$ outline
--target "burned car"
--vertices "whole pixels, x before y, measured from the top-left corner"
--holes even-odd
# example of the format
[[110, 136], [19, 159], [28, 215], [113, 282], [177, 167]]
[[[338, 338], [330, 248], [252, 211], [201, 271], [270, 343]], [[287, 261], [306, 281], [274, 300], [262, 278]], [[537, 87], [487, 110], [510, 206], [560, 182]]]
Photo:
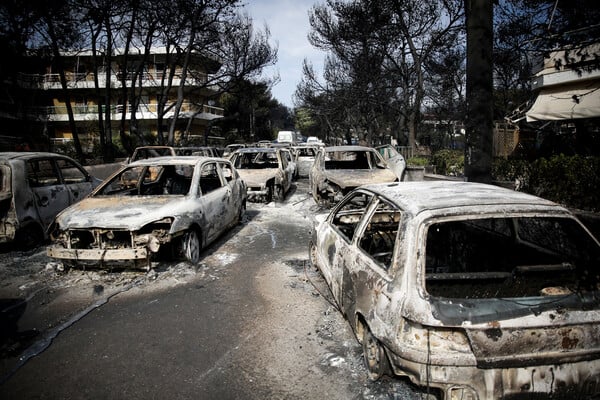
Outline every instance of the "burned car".
[[347, 319], [363, 348], [364, 357], [371, 379], [377, 379], [384, 374], [406, 376], [439, 399], [590, 398], [600, 392], [600, 244], [568, 210], [544, 199], [494, 186], [467, 182], [422, 181], [363, 186], [350, 193], [327, 214], [318, 217], [309, 248], [310, 258], [323, 275], [340, 310]]
[[309, 174], [309, 180], [310, 190], [315, 201], [320, 204], [331, 205], [336, 203], [340, 200], [349, 192], [355, 188], [365, 184], [391, 182], [401, 180], [402, 174], [397, 174], [391, 169], [382, 157], [375, 149], [368, 147], [351, 145], [353, 146], [335, 146], [321, 148], [318, 152]]
[[0, 154], [0, 243], [14, 243], [25, 248], [29, 248], [39, 244], [46, 239], [46, 230], [58, 213], [70, 205], [86, 197], [101, 181], [91, 175], [76, 161], [66, 156], [53, 153], [35, 152], [7, 152]]
[[120, 264], [149, 268], [152, 257], [164, 248], [172, 250], [174, 255], [184, 257], [191, 263], [198, 263], [202, 249], [231, 227], [240, 221], [245, 211], [246, 201], [246, 186], [228, 160], [214, 158], [179, 156], [154, 158], [134, 162], [122, 168], [105, 181], [84, 201], [68, 208], [58, 215], [50, 231], [53, 244], [46, 249], [49, 256], [72, 264], [96, 265], [100, 266]]
[[291, 187], [293, 176], [294, 166], [288, 162], [288, 158], [283, 153], [284, 149], [274, 148], [240, 148], [231, 155], [230, 159], [233, 164], [246, 184], [248, 189], [248, 200], [253, 201], [258, 201], [269, 202], [274, 199], [280, 201], [284, 199], [286, 194]]
[[314, 162], [317, 151], [317, 146], [312, 146], [305, 145], [303, 146], [295, 146], [291, 148], [295, 154], [295, 159], [297, 167], [297, 174], [299, 178], [305, 178], [309, 177], [309, 173], [312, 166]]

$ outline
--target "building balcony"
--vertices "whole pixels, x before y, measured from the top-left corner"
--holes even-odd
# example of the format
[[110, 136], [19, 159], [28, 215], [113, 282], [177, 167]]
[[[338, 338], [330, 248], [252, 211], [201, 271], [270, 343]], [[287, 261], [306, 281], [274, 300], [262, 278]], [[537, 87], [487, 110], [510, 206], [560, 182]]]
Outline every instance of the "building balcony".
[[[179, 115], [180, 119], [192, 118], [202, 120], [210, 120], [222, 118], [224, 114], [223, 108], [206, 105], [199, 106], [192, 103], [183, 103]], [[73, 105], [72, 108], [75, 121], [97, 121], [99, 108], [97, 105]], [[45, 116], [47, 121], [56, 122], [68, 122], [68, 115], [66, 106], [53, 106], [37, 109], [39, 115]], [[158, 108], [156, 104], [140, 105], [135, 114], [137, 120], [158, 120]], [[111, 119], [120, 121], [123, 111], [126, 111], [126, 118], [130, 119], [131, 110], [130, 105], [115, 105], [110, 108]], [[174, 117], [174, 111], [170, 110], [163, 115], [163, 119], [169, 119]]]
[[[62, 89], [59, 74], [18, 74], [18, 83], [21, 87], [29, 89], [50, 90], [58, 90]], [[90, 73], [66, 73], [67, 85], [68, 89], [95, 89], [94, 74]], [[146, 88], [159, 88], [168, 81], [168, 77], [165, 72], [159, 71], [157, 72], [145, 72], [137, 77], [136, 86]], [[204, 73], [194, 72], [190, 72], [185, 79], [185, 86], [191, 88], [199, 88], [206, 87], [209, 89], [216, 89], [216, 86], [208, 84], [209, 80], [212, 76]], [[109, 80], [109, 87], [116, 89], [122, 88], [124, 83], [125, 87], [133, 87], [132, 80], [135, 78], [134, 73], [119, 74], [111, 74]], [[98, 72], [98, 88], [103, 89], [107, 87], [107, 81], [105, 72]], [[180, 73], [176, 73], [173, 78], [172, 87], [177, 87], [181, 85], [182, 78]], [[124, 82], [120, 80], [124, 78]]]

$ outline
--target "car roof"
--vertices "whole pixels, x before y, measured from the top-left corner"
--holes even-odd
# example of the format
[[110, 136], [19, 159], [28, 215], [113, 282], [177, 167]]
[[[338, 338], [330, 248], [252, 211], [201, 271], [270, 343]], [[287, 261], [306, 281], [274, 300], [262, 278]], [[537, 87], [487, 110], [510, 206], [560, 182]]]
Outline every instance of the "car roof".
[[0, 152], [0, 159], [23, 159], [25, 160], [33, 158], [46, 157], [58, 157], [71, 158], [61, 154], [49, 152]]
[[483, 207], [480, 211], [514, 211], [518, 209], [525, 210], [551, 210], [563, 213], [568, 213], [567, 209], [553, 202], [539, 197], [493, 185], [472, 182], [452, 181], [424, 181], [372, 184], [363, 186], [363, 188], [385, 197], [401, 208], [415, 215], [424, 211], [430, 211], [436, 214], [445, 214], [450, 209], [454, 209], [470, 207]]
[[325, 151], [374, 151], [376, 150], [371, 147], [354, 145], [345, 145], [341, 146], [332, 146], [324, 147]]
[[240, 148], [235, 151], [237, 153], [246, 153], [265, 152], [275, 152], [282, 148], [264, 147], [246, 147], [244, 148]]
[[167, 165], [195, 165], [200, 162], [209, 161], [228, 162], [228, 160], [221, 158], [201, 156], [163, 156], [159, 157], [155, 157], [146, 159], [136, 160], [127, 166], [144, 166]]

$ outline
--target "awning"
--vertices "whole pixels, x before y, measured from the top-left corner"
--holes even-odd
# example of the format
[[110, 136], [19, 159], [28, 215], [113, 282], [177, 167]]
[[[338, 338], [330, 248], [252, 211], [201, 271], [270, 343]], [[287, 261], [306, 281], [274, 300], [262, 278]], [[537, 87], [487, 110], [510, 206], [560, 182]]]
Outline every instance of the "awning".
[[528, 122], [542, 120], [564, 120], [600, 117], [600, 81], [596, 80], [592, 80], [566, 86], [566, 85], [542, 89], [538, 95], [533, 105], [530, 110], [526, 112], [526, 117]]

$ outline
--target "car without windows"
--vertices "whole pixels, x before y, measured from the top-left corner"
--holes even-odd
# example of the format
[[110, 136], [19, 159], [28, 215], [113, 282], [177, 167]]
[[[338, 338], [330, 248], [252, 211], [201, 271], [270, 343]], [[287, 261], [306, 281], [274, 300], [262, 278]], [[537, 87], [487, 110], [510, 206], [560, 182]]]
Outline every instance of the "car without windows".
[[6, 152], [0, 154], [0, 243], [15, 243], [25, 248], [29, 248], [39, 244], [47, 238], [46, 231], [56, 215], [65, 208], [87, 196], [102, 181], [90, 175], [79, 163], [69, 157], [53, 153], [37, 152]]
[[161, 157], [138, 161], [127, 165], [111, 176], [84, 201], [68, 208], [58, 215], [50, 231], [53, 244], [47, 248], [48, 255], [70, 264], [139, 266], [149, 268], [151, 260], [163, 247], [172, 250], [175, 256], [183, 256], [191, 263], [198, 263], [202, 249], [231, 227], [240, 221], [245, 212], [246, 200], [246, 186], [228, 160], [214, 158], [177, 156], [179, 157]]
[[310, 170], [314, 162], [317, 151], [317, 147], [305, 145], [306, 146], [294, 146], [292, 149], [295, 154], [295, 159], [299, 178], [306, 178], [309, 176]]
[[338, 146], [326, 147], [319, 149], [309, 174], [309, 182], [312, 195], [316, 202], [325, 205], [333, 205], [343, 198], [346, 194], [355, 188], [365, 184], [374, 183], [394, 182], [402, 179], [402, 172], [397, 173], [393, 171], [379, 153], [371, 147], [353, 146]]
[[243, 148], [235, 151], [232, 155], [230, 159], [233, 164], [248, 187], [248, 201], [267, 202], [274, 200], [282, 201], [289, 190], [293, 179], [293, 170], [294, 166], [289, 163], [287, 158], [283, 152], [287, 150], [277, 148]]
[[322, 273], [339, 307], [361, 343], [370, 378], [377, 379], [384, 374], [407, 376], [437, 398], [449, 399], [550, 398], [591, 398], [600, 392], [600, 244], [568, 210], [547, 200], [494, 186], [474, 183], [440, 181], [369, 185], [356, 189], [335, 206], [328, 216], [319, 215], [310, 244], [310, 258]]

